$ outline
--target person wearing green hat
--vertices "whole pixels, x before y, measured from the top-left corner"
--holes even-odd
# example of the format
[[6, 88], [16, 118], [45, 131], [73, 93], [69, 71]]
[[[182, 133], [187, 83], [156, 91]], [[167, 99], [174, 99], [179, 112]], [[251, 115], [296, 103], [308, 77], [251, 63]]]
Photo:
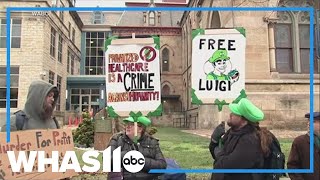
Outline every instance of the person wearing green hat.
[[[310, 169], [310, 130], [309, 132], [303, 135], [301, 135], [295, 138], [292, 144], [287, 164], [288, 169]], [[313, 155], [314, 159], [314, 173], [307, 173], [309, 174], [301, 173], [295, 173], [293, 174], [289, 173], [289, 177], [293, 180], [319, 180], [320, 178], [320, 112], [314, 112], [313, 115], [314, 119], [313, 123], [314, 131], [313, 135], [314, 139], [314, 143], [313, 147], [314, 151]], [[308, 120], [307, 125], [309, 130], [310, 126], [310, 113], [308, 113], [304, 115]]]
[[[117, 148], [121, 146], [121, 160], [127, 152], [134, 150], [138, 151], [143, 154], [145, 160], [145, 164], [143, 168], [140, 172], [135, 173], [131, 173], [127, 171], [123, 167], [123, 171], [121, 175], [124, 180], [150, 180], [157, 179], [161, 174], [150, 174], [148, 173], [150, 169], [165, 169], [167, 166], [165, 159], [159, 145], [159, 140], [151, 136], [146, 133], [146, 128], [151, 125], [151, 121], [148, 117], [141, 116], [137, 118], [137, 131], [138, 139], [136, 144], [134, 141], [135, 136], [134, 129], [134, 123], [135, 121], [133, 117], [128, 117], [123, 120], [125, 127], [124, 132], [121, 132], [114, 135], [110, 140], [108, 147], [111, 146], [111, 152]], [[108, 178], [110, 180], [117, 179], [117, 177], [113, 177], [117, 173], [109, 173]]]
[[[269, 149], [273, 136], [271, 132], [265, 129], [259, 127], [258, 123], [264, 119], [264, 113], [250, 101], [246, 98], [242, 98], [238, 103], [233, 103], [229, 104], [230, 113], [230, 117], [227, 121], [227, 123], [230, 128], [226, 133], [223, 124], [220, 124], [212, 133], [209, 149], [214, 160], [214, 169], [260, 169], [264, 167], [264, 159], [270, 155]], [[265, 180], [267, 179], [264, 174], [244, 174], [212, 174], [211, 179], [218, 180], [251, 180], [258, 179]], [[218, 145], [222, 143], [222, 147]], [[266, 141], [261, 141], [262, 138]]]

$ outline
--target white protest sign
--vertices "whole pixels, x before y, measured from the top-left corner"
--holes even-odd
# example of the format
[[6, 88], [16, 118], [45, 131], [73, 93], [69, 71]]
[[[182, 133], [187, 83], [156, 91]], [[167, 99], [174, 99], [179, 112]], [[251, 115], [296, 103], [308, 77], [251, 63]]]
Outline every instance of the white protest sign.
[[240, 96], [240, 92], [245, 89], [245, 56], [246, 38], [244, 33], [244, 29], [240, 28], [240, 29], [211, 29], [206, 30], [198, 29], [193, 31], [192, 52], [192, 103], [197, 104], [214, 104], [215, 100], [233, 100]]
[[[131, 44], [130, 44], [129, 40], [127, 44], [111, 44], [107, 46], [106, 56], [106, 72], [107, 106], [108, 113], [112, 115], [114, 113], [120, 116], [129, 116], [131, 112], [137, 113], [141, 111], [141, 115], [147, 115], [153, 112], [161, 109], [160, 79], [159, 56], [159, 45], [154, 43], [140, 44]], [[127, 41], [121, 39], [122, 43]]]

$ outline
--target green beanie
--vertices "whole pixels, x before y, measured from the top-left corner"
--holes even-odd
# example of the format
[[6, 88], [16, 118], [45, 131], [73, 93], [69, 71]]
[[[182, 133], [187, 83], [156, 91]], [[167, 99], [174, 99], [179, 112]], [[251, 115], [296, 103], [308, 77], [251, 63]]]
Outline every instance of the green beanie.
[[250, 101], [248, 99], [244, 98], [242, 98], [236, 105], [235, 103], [229, 104], [229, 108], [231, 111], [233, 113], [237, 115], [245, 117], [248, 121], [256, 123], [254, 122], [257, 122], [262, 121], [264, 118], [264, 113]]

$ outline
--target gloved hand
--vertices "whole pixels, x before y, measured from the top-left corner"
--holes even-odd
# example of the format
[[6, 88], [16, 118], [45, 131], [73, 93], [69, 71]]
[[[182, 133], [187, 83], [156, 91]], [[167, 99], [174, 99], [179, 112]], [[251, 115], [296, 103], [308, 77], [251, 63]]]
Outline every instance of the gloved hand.
[[222, 123], [218, 125], [213, 132], [211, 136], [211, 141], [215, 142], [213, 143], [218, 143], [221, 138], [221, 136], [225, 134], [225, 127], [224, 123]]

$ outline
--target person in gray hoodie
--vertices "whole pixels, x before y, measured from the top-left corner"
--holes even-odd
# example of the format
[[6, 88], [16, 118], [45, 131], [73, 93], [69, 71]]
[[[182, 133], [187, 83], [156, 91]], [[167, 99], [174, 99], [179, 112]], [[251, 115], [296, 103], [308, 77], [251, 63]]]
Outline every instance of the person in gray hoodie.
[[[59, 96], [59, 92], [56, 86], [44, 81], [40, 80], [36, 80], [31, 83], [28, 93], [27, 98], [24, 109], [15, 113], [10, 118], [10, 131], [24, 130], [37, 129], [56, 129], [60, 127], [57, 122], [52, 116], [54, 110]], [[4, 132], [6, 131], [6, 123], [1, 127], [1, 131]]]

